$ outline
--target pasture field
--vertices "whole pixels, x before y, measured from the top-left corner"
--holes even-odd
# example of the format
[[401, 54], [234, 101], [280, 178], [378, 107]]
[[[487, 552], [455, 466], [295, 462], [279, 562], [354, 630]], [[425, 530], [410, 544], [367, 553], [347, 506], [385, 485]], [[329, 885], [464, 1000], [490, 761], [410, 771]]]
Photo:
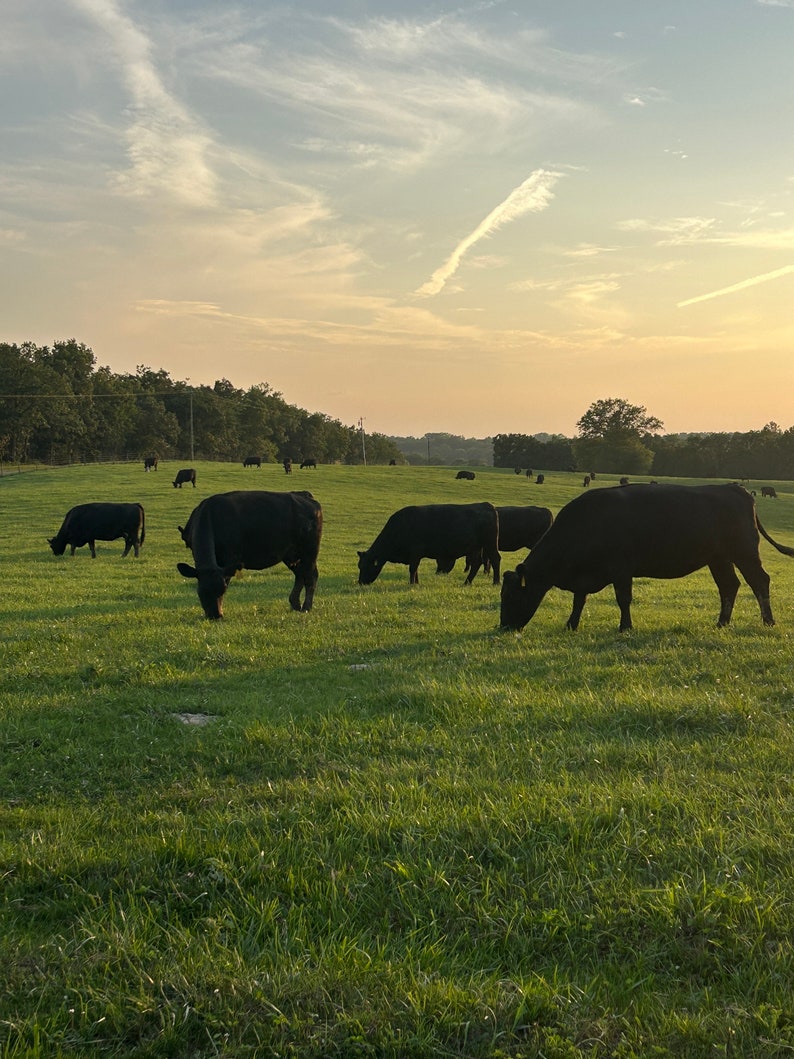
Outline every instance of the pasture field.
[[[374, 586], [358, 587], [356, 550], [368, 547], [390, 513], [405, 504], [481, 500], [559, 507], [581, 491], [581, 475], [550, 473], [542, 487], [504, 470], [478, 468], [475, 482], [456, 481], [451, 468], [323, 467], [302, 472], [197, 462], [198, 488], [171, 488], [177, 462], [145, 475], [140, 464], [32, 471], [0, 478], [0, 1056], [25, 1057], [475, 1057], [788, 1057], [794, 1050], [794, 562], [760, 542], [778, 625], [764, 628], [752, 592], [743, 583], [730, 628], [717, 630], [718, 595], [707, 571], [675, 582], [636, 582], [633, 632], [621, 635], [611, 589], [589, 600], [579, 633], [564, 632], [571, 596], [553, 591], [521, 634], [498, 632], [499, 592], [482, 574], [467, 588], [461, 563], [445, 578], [426, 560], [412, 589], [405, 566], [387, 566]], [[316, 606], [308, 615], [288, 609], [289, 571], [242, 572], [229, 588], [222, 622], [204, 620], [194, 587], [174, 567], [187, 553], [176, 530], [203, 496], [229, 488], [310, 488], [325, 510]], [[70, 506], [91, 500], [141, 501], [147, 513], [142, 556], [121, 560], [121, 540], [56, 558], [47, 545]], [[794, 486], [775, 481], [779, 500], [757, 499], [764, 526], [781, 542], [794, 545]], [[509, 570], [523, 553], [503, 557]]]

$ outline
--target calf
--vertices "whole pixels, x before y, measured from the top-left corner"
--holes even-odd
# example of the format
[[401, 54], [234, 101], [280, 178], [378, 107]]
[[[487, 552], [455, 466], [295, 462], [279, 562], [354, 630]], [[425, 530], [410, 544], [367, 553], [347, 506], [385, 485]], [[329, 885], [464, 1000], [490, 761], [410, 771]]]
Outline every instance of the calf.
[[192, 551], [195, 567], [181, 561], [176, 567], [184, 577], [196, 579], [199, 599], [207, 619], [220, 619], [223, 615], [223, 599], [231, 578], [241, 569], [262, 570], [282, 562], [293, 572], [295, 580], [288, 600], [294, 610], [309, 611], [312, 607], [318, 575], [317, 559], [322, 531], [322, 507], [308, 491], [282, 493], [258, 491], [234, 491], [208, 497], [192, 512], [187, 524], [180, 532], [186, 545]]
[[71, 547], [71, 555], [74, 556], [76, 548], [89, 544], [92, 558], [96, 558], [95, 540], [111, 541], [123, 537], [126, 545], [121, 557], [126, 557], [132, 547], [137, 558], [145, 537], [145, 519], [143, 506], [136, 503], [100, 503], [79, 504], [68, 511], [56, 536], [47, 540], [54, 555], [63, 555], [67, 546]]
[[769, 578], [759, 557], [759, 533], [782, 554], [794, 557], [794, 549], [774, 542], [758, 520], [753, 498], [743, 488], [732, 485], [696, 486], [655, 485], [629, 485], [600, 489], [580, 494], [560, 511], [553, 524], [526, 559], [504, 577], [501, 604], [501, 626], [520, 630], [532, 617], [546, 593], [554, 586], [573, 593], [573, 607], [566, 627], [576, 630], [588, 595], [612, 583], [620, 611], [620, 632], [631, 629], [632, 582], [635, 577], [672, 579], [682, 577], [707, 566], [720, 592], [719, 627], [729, 623], [740, 583], [733, 566], [738, 568], [756, 596], [764, 624], [774, 625], [769, 596]]
[[192, 468], [179, 469], [172, 486], [181, 488], [184, 483], [191, 483], [195, 489], [196, 484], [196, 471]]

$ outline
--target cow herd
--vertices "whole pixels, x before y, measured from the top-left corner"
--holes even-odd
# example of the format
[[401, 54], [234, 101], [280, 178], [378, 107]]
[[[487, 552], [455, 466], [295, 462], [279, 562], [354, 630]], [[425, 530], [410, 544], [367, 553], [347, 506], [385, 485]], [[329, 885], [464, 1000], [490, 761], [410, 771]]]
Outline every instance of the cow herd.
[[[721, 598], [718, 625], [728, 625], [740, 584], [737, 568], [755, 595], [765, 625], [774, 625], [769, 595], [770, 579], [759, 556], [759, 534], [783, 555], [794, 556], [794, 549], [775, 542], [759, 521], [752, 494], [735, 484], [696, 486], [640, 484], [598, 488], [578, 495], [553, 516], [549, 509], [537, 507], [497, 507], [490, 503], [412, 505], [393, 512], [368, 549], [358, 552], [359, 585], [374, 583], [387, 562], [407, 565], [410, 585], [418, 585], [421, 559], [435, 559], [437, 574], [450, 573], [458, 559], [466, 559], [466, 583], [470, 585], [481, 568], [500, 584], [501, 552], [528, 549], [526, 558], [503, 576], [499, 625], [505, 629], [521, 630], [531, 619], [547, 592], [554, 587], [573, 593], [573, 604], [566, 628], [577, 629], [587, 597], [612, 584], [620, 613], [620, 632], [631, 629], [632, 584], [635, 577], [675, 579], [708, 567]], [[200, 603], [207, 619], [222, 618], [224, 595], [233, 576], [242, 569], [260, 570], [283, 563], [295, 577], [288, 599], [293, 610], [310, 611], [314, 600], [323, 523], [322, 505], [307, 491], [278, 492], [239, 490], [208, 496], [194, 508], [185, 526], [177, 527], [194, 563], [178, 562], [177, 569], [184, 577], [195, 580]], [[95, 540], [125, 539], [124, 557], [133, 549], [136, 557], [145, 539], [145, 515], [140, 503], [89, 503], [70, 508], [56, 536], [47, 540], [55, 556], [88, 544], [95, 559]], [[195, 470], [179, 470], [174, 486], [190, 481], [195, 488]]]

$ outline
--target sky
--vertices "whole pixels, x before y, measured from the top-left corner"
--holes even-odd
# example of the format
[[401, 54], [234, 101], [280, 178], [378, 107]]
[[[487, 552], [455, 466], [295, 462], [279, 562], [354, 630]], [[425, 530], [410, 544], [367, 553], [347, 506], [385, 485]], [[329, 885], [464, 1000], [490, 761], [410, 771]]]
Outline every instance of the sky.
[[477, 0], [461, 3], [372, 0], [223, 0], [4, 0], [0, 72], [0, 341], [45, 344], [76, 338], [116, 373], [143, 365], [197, 385], [225, 378], [241, 389], [265, 381], [291, 404], [384, 434], [417, 436], [439, 431], [479, 438], [502, 432], [575, 434], [577, 421], [595, 399], [620, 398], [647, 408], [669, 431], [753, 431], [773, 420], [785, 430], [794, 424], [794, 0]]

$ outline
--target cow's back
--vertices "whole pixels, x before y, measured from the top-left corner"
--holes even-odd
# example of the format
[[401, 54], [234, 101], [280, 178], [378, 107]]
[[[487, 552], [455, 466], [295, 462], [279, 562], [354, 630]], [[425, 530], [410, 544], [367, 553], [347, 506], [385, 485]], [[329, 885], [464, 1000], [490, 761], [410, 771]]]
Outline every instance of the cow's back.
[[249, 569], [263, 569], [277, 564], [295, 550], [317, 556], [322, 525], [321, 505], [306, 491], [299, 494], [241, 490], [209, 496], [192, 513], [184, 531], [198, 567], [218, 565], [224, 567], [238, 563]]
[[752, 498], [742, 487], [727, 485], [701, 486], [665, 486], [637, 484], [589, 491], [571, 501], [558, 514], [551, 529], [542, 537], [525, 562], [526, 566], [539, 571], [562, 564], [579, 568], [600, 569], [609, 574], [619, 564], [630, 564], [636, 576], [659, 577], [681, 576], [723, 557], [728, 558], [739, 550], [758, 549]]

